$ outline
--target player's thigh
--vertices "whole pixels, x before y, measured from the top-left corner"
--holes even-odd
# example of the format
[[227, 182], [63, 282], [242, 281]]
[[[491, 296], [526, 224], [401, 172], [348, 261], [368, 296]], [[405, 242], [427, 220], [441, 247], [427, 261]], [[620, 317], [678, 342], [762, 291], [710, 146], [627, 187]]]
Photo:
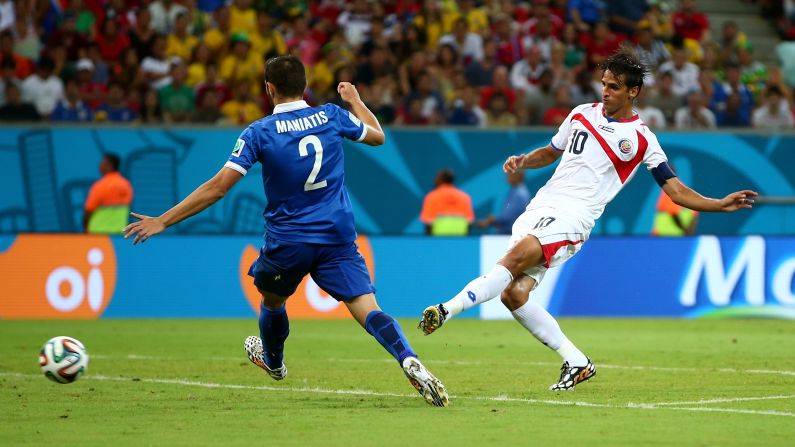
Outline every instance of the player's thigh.
[[310, 245], [277, 240], [266, 236], [266, 241], [260, 251], [260, 255], [250, 267], [248, 274], [254, 278], [254, 283], [266, 301], [266, 305], [277, 300], [281, 297], [287, 298], [293, 294], [303, 278], [309, 271], [315, 256], [315, 248]]
[[369, 272], [364, 259], [358, 251], [358, 246], [354, 243], [331, 246], [322, 246], [319, 251], [319, 255], [315, 266], [310, 270], [310, 274], [317, 285], [338, 301], [346, 302], [360, 296], [374, 293], [375, 289], [372, 283]]
[[536, 280], [532, 277], [522, 274], [510, 282], [501, 294], [501, 300], [506, 307], [511, 311], [516, 310], [527, 302], [529, 298], [529, 293], [536, 287]]
[[536, 208], [525, 211], [514, 224], [509, 245], [509, 254], [516, 250], [525, 251], [532, 250], [534, 264], [530, 263], [522, 270], [525, 275], [532, 277], [537, 285], [543, 277], [544, 272], [549, 268], [561, 265], [577, 253], [589, 236], [589, 230], [578, 219], [553, 208]]

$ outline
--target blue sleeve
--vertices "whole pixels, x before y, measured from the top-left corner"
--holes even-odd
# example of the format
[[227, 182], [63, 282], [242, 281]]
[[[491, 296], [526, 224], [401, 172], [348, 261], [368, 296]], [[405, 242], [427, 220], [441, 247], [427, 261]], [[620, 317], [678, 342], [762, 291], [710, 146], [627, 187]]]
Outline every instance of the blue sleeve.
[[252, 126], [248, 126], [241, 134], [237, 140], [227, 162], [224, 166], [245, 175], [248, 171], [260, 158], [260, 153], [259, 140], [256, 135]]
[[367, 133], [367, 126], [358, 119], [353, 113], [343, 109], [334, 104], [328, 104], [327, 107], [329, 107], [336, 125], [341, 135], [345, 138], [358, 142], [363, 140]]

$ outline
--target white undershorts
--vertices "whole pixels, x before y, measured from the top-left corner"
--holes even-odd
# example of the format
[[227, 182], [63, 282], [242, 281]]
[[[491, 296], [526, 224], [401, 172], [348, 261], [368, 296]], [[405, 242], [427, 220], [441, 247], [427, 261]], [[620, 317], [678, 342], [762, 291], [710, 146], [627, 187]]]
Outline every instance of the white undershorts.
[[536, 281], [534, 288], [541, 282], [547, 269], [561, 265], [576, 254], [590, 235], [590, 228], [583, 224], [582, 220], [549, 207], [541, 207], [527, 210], [517, 218], [512, 228], [512, 235], [509, 242], [509, 249], [528, 235], [533, 235], [540, 241], [546, 262], [544, 264], [527, 269], [523, 273]]

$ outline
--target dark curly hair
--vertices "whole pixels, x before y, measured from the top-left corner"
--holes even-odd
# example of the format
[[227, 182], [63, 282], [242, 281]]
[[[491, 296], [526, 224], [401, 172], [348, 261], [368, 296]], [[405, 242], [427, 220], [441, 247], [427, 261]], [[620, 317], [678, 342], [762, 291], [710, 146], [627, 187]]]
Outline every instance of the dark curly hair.
[[630, 89], [634, 87], [642, 88], [644, 77], [650, 73], [649, 69], [640, 59], [631, 47], [622, 44], [622, 47], [603, 62], [599, 67], [606, 71], [609, 70], [616, 78], [620, 78], [624, 84]]

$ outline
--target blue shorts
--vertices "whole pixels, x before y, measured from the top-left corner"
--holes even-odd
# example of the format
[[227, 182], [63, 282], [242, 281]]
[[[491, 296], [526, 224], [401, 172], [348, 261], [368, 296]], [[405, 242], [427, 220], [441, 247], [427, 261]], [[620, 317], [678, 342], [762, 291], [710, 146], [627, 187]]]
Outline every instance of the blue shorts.
[[293, 294], [304, 277], [309, 273], [317, 285], [338, 301], [347, 301], [361, 295], [375, 292], [366, 264], [355, 242], [338, 245], [323, 245], [289, 242], [278, 240], [266, 235], [265, 244], [261, 249], [259, 258], [251, 265], [248, 274], [254, 278], [254, 284], [262, 291], [289, 298]]

